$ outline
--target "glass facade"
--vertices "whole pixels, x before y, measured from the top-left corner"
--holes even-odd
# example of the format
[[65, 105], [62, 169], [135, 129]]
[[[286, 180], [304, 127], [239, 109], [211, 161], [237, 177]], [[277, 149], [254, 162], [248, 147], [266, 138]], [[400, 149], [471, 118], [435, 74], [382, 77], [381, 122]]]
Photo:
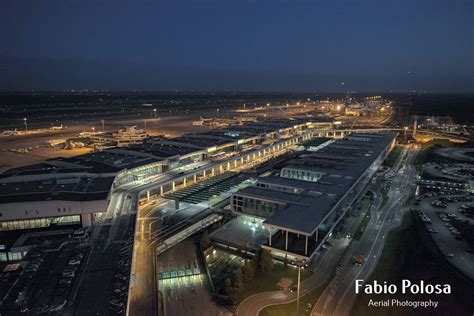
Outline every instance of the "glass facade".
[[288, 178], [300, 180], [304, 181], [317, 182], [321, 177], [321, 173], [295, 169], [286, 168], [282, 168], [280, 176], [284, 178]]
[[22, 259], [25, 254], [26, 256], [26, 251], [24, 252], [9, 252], [8, 255], [8, 260], [11, 261], [15, 261], [20, 260]]
[[135, 181], [147, 178], [154, 175], [158, 174], [162, 172], [162, 165], [155, 163], [136, 168], [123, 172], [116, 177], [115, 184], [118, 186]]
[[263, 218], [266, 218], [270, 216], [279, 209], [280, 205], [276, 203], [245, 197], [234, 195], [233, 200], [234, 211]]
[[30, 219], [10, 221], [6, 221], [0, 222], [0, 231], [4, 231], [19, 230], [28, 229], [43, 228], [52, 226], [69, 225], [80, 224], [81, 220], [80, 215], [71, 215], [69, 216], [65, 216], [45, 218]]
[[273, 185], [261, 183], [257, 183], [256, 186], [273, 190], [278, 191], [290, 193], [298, 194], [304, 191], [305, 190], [300, 188], [286, 187], [277, 185]]
[[18, 261], [23, 259], [27, 252], [26, 251], [20, 252], [22, 251], [19, 251], [15, 252], [0, 252], [0, 262], [14, 261]]

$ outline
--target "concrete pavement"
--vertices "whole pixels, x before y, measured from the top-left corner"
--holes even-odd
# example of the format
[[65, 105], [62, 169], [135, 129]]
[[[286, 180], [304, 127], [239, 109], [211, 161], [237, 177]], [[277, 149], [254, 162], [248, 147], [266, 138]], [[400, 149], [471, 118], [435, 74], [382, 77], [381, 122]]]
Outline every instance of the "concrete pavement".
[[153, 224], [158, 225], [158, 230], [161, 226], [162, 220], [155, 221], [161, 218], [161, 214], [157, 213], [157, 209], [152, 205], [149, 205], [140, 209], [137, 220], [135, 234], [135, 241], [133, 257], [133, 263], [129, 297], [129, 315], [159, 315], [158, 306], [159, 308], [157, 282], [154, 277], [156, 274], [156, 264], [153, 247], [151, 247], [153, 241], [151, 240], [150, 229]]

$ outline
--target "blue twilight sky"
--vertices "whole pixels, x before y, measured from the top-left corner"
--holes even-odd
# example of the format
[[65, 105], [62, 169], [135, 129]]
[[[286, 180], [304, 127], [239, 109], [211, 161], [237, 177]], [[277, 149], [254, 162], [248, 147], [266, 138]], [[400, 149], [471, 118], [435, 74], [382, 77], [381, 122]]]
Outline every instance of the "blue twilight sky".
[[427, 90], [431, 92], [474, 92], [474, 0], [445, 0], [309, 1], [180, 0], [156, 1], [81, 1], [1, 0], [0, 8], [0, 90], [52, 90], [75, 89], [144, 90], [232, 90], [259, 91], [388, 91]]

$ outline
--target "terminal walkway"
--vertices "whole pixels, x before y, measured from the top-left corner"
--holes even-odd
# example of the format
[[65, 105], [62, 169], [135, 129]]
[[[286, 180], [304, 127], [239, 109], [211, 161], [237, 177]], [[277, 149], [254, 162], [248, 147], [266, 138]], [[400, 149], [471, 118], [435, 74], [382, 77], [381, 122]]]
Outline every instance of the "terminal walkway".
[[[216, 213], [210, 213], [209, 215], [202, 218], [197, 221], [187, 220], [177, 225], [171, 229], [161, 236], [160, 245], [156, 249], [155, 255], [157, 256], [179, 243], [192, 235], [209, 226], [217, 222], [222, 220], [223, 215]], [[197, 217], [201, 217], [203, 215], [199, 214]]]
[[201, 273], [200, 269], [195, 267], [195, 268], [177, 270], [171, 271], [167, 271], [158, 273], [158, 278], [159, 280], [170, 279], [189, 276], [200, 275]]
[[172, 199], [193, 204], [197, 204], [208, 200], [216, 196], [218, 196], [222, 193], [228, 191], [242, 182], [250, 178], [250, 176], [245, 174], [233, 172], [226, 172], [209, 179], [171, 193], [165, 195], [165, 199]]

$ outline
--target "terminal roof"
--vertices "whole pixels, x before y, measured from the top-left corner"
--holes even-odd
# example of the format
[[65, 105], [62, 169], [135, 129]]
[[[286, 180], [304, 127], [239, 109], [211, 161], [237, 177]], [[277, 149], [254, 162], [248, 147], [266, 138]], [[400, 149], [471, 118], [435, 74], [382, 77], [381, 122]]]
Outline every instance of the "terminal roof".
[[[291, 229], [308, 235], [313, 233], [316, 228], [329, 213], [387, 147], [397, 134], [392, 132], [385, 134], [352, 134], [325, 147], [316, 152], [293, 159], [284, 168], [300, 171], [307, 171], [320, 174], [321, 178], [315, 182], [272, 175], [259, 178], [256, 187], [247, 187], [236, 194], [275, 202], [284, 205], [265, 220], [265, 224]], [[282, 191], [282, 187], [288, 190], [297, 189], [294, 194], [287, 191]]]

